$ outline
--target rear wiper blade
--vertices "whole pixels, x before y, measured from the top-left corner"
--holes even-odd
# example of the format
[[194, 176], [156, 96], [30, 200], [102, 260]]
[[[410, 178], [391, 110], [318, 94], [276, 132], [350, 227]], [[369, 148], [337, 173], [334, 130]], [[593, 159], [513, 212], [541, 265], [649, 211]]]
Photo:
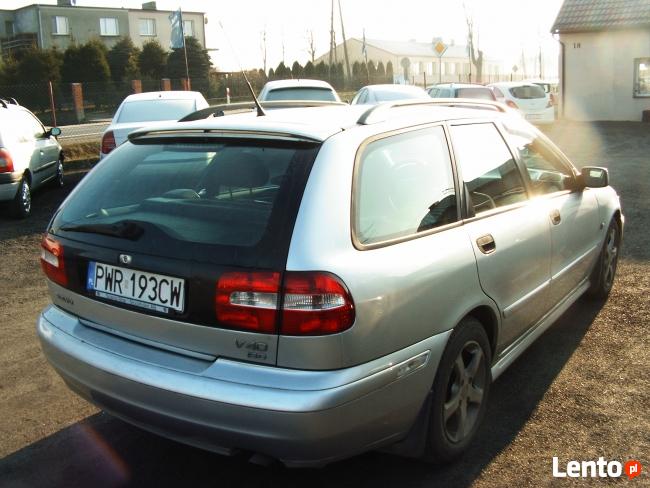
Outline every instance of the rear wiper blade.
[[131, 240], [136, 240], [140, 238], [144, 232], [144, 228], [135, 222], [131, 221], [124, 221], [112, 224], [104, 224], [100, 223], [92, 224], [64, 225], [59, 230], [76, 232], [91, 233], [104, 235]]

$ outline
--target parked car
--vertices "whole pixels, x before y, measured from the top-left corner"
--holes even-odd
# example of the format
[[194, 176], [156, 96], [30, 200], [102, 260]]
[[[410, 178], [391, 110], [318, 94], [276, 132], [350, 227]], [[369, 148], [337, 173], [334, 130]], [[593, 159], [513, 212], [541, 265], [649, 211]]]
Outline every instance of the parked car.
[[422, 88], [412, 85], [390, 84], [381, 84], [377, 85], [369, 85], [362, 88], [356, 94], [351, 102], [352, 105], [362, 105], [375, 104], [388, 101], [419, 99], [425, 100], [429, 98], [427, 94]]
[[169, 122], [176, 121], [193, 112], [208, 107], [208, 103], [201, 93], [192, 91], [161, 91], [159, 92], [148, 92], [130, 95], [124, 99], [118, 108], [110, 124], [105, 130], [102, 136], [100, 154], [100, 160], [126, 140], [129, 133], [135, 130], [153, 123]]
[[276, 80], [267, 82], [262, 89], [258, 97], [259, 101], [315, 100], [316, 101], [324, 101], [339, 102], [341, 101], [335, 89], [329, 83], [320, 80], [302, 79], [289, 79], [287, 80]]
[[64, 158], [63, 151], [56, 138], [62, 132], [57, 127], [46, 129], [37, 117], [27, 109], [21, 106], [13, 99], [0, 99], [0, 202], [8, 207], [10, 213], [17, 218], [25, 218], [30, 214], [32, 203], [31, 193], [49, 183], [63, 187], [64, 177], [63, 162]]
[[39, 317], [37, 330], [46, 358], [74, 391], [106, 411], [134, 424], [179, 441], [226, 454], [242, 452], [278, 459], [289, 466], [321, 465], [379, 447], [433, 461], [450, 461], [467, 449], [485, 415], [491, 382], [585, 292], [603, 299], [612, 289], [623, 228], [619, 197], [609, 185], [607, 169], [586, 166], [580, 173], [556, 146], [521, 117], [502, 112], [443, 106], [430, 99], [372, 106], [338, 106], [270, 111], [264, 117], [249, 113], [173, 124], [153, 131], [140, 130], [86, 176], [53, 217], [42, 242], [42, 263], [53, 303]]
[[546, 124], [554, 122], [555, 118], [555, 111], [549, 95], [538, 84], [523, 82], [501, 82], [488, 85], [494, 92], [497, 101], [504, 103], [510, 107], [519, 110], [526, 119], [531, 122], [537, 124]]
[[495, 101], [496, 99], [492, 90], [485, 86], [477, 84], [446, 83], [444, 84], [438, 84], [431, 87], [426, 91], [433, 98], [469, 98], [489, 100]]

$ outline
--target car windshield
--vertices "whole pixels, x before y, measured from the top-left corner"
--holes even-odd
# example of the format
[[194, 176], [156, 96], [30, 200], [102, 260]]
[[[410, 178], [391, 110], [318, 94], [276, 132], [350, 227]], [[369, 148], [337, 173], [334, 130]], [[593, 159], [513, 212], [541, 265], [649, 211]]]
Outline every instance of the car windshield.
[[[83, 180], [75, 194], [56, 217], [53, 226], [56, 230], [93, 234], [97, 239], [107, 236], [140, 242], [142, 246], [152, 246], [164, 255], [175, 246], [183, 248], [193, 245], [249, 247], [255, 246], [269, 233], [274, 214], [298, 193], [292, 176], [311, 164], [315, 145], [215, 140], [209, 143], [174, 142], [170, 143], [126, 143], [100, 164]], [[287, 212], [285, 207], [279, 211], [281, 216]]]
[[489, 100], [495, 100], [493, 93], [489, 88], [477, 87], [471, 87], [469, 88], [459, 88], [457, 91], [457, 97], [462, 98], [469, 98]]
[[333, 91], [327, 88], [311, 87], [290, 87], [288, 88], [280, 88], [269, 91], [265, 98], [266, 101], [302, 100], [329, 101], [337, 101]]
[[123, 123], [172, 120], [177, 120], [194, 111], [196, 102], [192, 99], [156, 99], [154, 100], [144, 100], [125, 102], [122, 107], [117, 123]]
[[520, 99], [538, 99], [547, 97], [544, 91], [539, 85], [525, 85], [523, 86], [513, 87], [509, 89], [509, 90], [513, 97]]

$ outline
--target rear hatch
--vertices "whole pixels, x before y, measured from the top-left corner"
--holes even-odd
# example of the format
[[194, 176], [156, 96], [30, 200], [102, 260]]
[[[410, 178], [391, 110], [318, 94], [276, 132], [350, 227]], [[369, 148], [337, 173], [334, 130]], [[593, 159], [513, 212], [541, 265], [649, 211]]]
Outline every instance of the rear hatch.
[[509, 88], [510, 93], [514, 98], [519, 109], [525, 113], [535, 113], [542, 112], [547, 106], [549, 101], [547, 95], [541, 87], [534, 84], [524, 85]]
[[[222, 356], [269, 364], [275, 364], [277, 340], [276, 320], [277, 304], [270, 302], [244, 320], [226, 310], [218, 311], [219, 284], [225, 280], [230, 283], [262, 278], [279, 284], [283, 278], [291, 235], [304, 187], [320, 144], [307, 141], [178, 136], [142, 138], [117, 148], [112, 156], [99, 164], [79, 185], [54, 216], [44, 242], [45, 254], [62, 265], [52, 274], [44, 264], [54, 304], [77, 316], [88, 325], [147, 343], [158, 344], [215, 357]], [[264, 297], [263, 293], [251, 298], [243, 294], [243, 301]]]

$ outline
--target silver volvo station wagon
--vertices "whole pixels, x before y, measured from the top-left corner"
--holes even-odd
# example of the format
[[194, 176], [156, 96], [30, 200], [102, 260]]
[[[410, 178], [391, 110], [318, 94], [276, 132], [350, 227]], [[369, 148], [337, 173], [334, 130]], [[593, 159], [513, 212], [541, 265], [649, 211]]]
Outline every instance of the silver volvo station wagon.
[[534, 127], [494, 102], [417, 100], [387, 103], [372, 107], [326, 106], [212, 117], [136, 132], [89, 173], [56, 212], [42, 241], [42, 264], [53, 302], [41, 314], [36, 326], [45, 356], [73, 391], [111, 414], [157, 434], [223, 454], [243, 453], [278, 460], [289, 466], [317, 466], [377, 448], [434, 462], [448, 462], [461, 454], [473, 439], [484, 417], [491, 383], [584, 292], [603, 300], [612, 289], [624, 224], [618, 194], [609, 186], [607, 169], [595, 167], [576, 169], [562, 152]]

